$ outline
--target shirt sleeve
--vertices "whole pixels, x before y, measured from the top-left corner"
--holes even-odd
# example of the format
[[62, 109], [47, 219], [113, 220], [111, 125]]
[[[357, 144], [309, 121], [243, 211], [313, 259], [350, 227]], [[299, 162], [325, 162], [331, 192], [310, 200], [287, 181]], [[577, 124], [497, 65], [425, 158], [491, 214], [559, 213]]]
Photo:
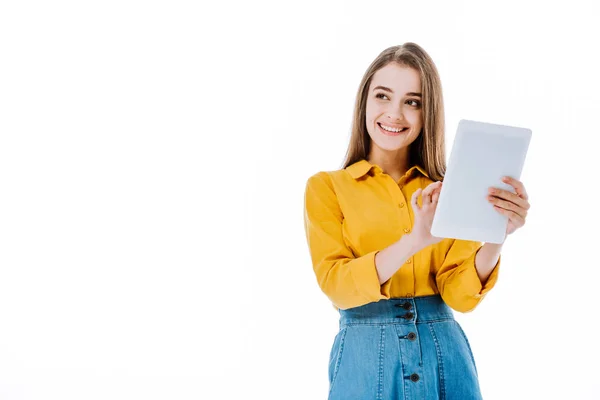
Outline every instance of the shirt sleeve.
[[342, 227], [343, 217], [331, 180], [327, 172], [321, 172], [310, 177], [306, 184], [304, 208], [304, 226], [314, 272], [321, 289], [338, 309], [348, 309], [390, 297], [382, 293], [375, 264], [375, 256], [379, 250], [371, 252], [359, 257], [355, 257], [352, 251], [346, 244], [344, 240]]
[[501, 255], [495, 267], [484, 284], [480, 281], [475, 265], [475, 259], [477, 251], [483, 246], [482, 242], [453, 239], [442, 265], [436, 273], [436, 280], [439, 292], [446, 304], [457, 311], [465, 313], [473, 310], [482, 301], [485, 296], [495, 285], [497, 281], [501, 258]]

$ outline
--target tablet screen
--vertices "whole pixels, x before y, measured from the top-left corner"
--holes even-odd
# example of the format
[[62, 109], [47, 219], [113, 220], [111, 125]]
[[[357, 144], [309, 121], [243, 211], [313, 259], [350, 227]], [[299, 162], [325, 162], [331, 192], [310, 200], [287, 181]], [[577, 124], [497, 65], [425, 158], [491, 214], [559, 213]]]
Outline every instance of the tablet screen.
[[503, 176], [510, 176], [519, 179], [523, 168], [531, 136], [531, 129], [466, 120], [460, 120], [452, 148], [432, 227], [431, 234], [437, 237], [450, 238], [496, 243], [503, 243], [509, 218], [499, 213], [487, 199], [489, 187], [495, 187], [515, 192], [513, 187], [501, 181]]

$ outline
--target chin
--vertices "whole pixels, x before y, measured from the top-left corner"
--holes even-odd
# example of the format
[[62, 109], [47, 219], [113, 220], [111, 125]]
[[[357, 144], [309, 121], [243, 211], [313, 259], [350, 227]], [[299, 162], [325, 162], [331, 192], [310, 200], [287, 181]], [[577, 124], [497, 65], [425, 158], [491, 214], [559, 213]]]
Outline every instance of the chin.
[[383, 143], [380, 142], [382, 141], [374, 141], [375, 144], [381, 149], [387, 151], [396, 151], [409, 146], [404, 142], [401, 142], [397, 144]]

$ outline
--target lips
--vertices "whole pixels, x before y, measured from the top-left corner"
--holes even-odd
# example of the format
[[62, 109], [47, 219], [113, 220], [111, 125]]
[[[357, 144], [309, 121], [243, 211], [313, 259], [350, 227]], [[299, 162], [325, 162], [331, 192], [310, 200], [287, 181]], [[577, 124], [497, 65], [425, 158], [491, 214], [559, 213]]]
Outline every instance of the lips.
[[377, 123], [379, 129], [384, 135], [391, 136], [398, 136], [408, 131], [408, 127], [396, 126], [391, 126], [392, 128], [401, 129], [403, 129], [401, 131], [397, 132], [393, 132], [383, 129], [380, 123]]

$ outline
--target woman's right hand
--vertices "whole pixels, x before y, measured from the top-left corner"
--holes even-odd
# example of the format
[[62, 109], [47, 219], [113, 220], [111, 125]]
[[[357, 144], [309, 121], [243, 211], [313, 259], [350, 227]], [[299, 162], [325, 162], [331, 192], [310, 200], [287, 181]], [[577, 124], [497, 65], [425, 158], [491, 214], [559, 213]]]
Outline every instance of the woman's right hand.
[[[412, 236], [421, 249], [436, 243], [440, 242], [443, 238], [436, 237], [431, 235], [431, 228], [442, 185], [442, 181], [437, 181], [427, 186], [424, 190], [420, 188], [415, 191], [412, 196], [411, 201], [414, 214], [414, 223], [412, 231]], [[420, 194], [422, 195], [422, 206], [419, 206], [417, 201]]]

